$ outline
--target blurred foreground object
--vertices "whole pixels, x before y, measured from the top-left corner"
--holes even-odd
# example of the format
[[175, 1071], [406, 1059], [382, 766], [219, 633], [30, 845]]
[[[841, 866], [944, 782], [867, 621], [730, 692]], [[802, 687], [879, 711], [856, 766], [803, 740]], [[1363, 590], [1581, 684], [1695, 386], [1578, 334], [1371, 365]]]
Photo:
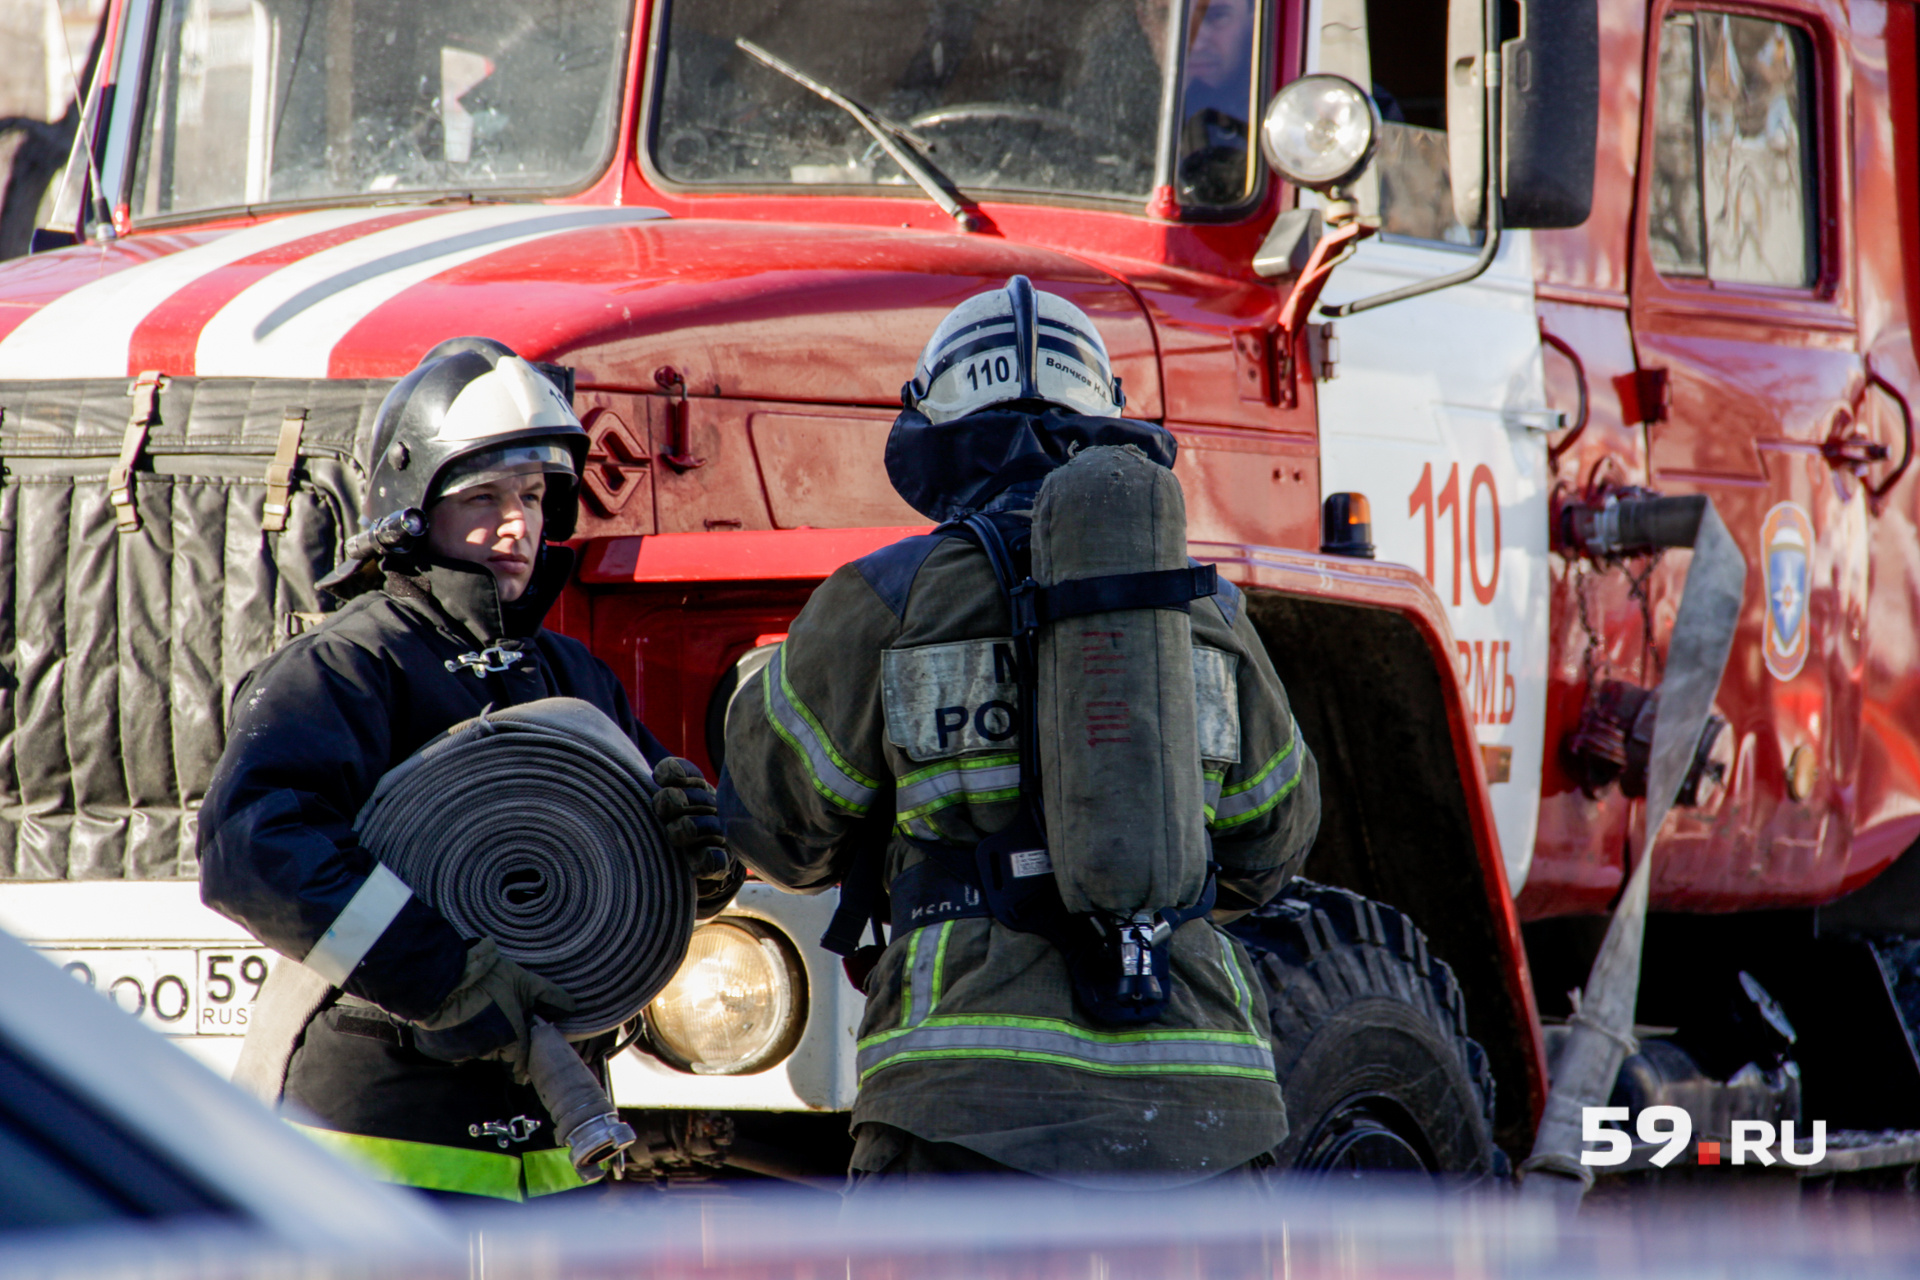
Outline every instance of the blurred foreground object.
[[361, 1177], [308, 1143], [264, 1109], [13, 939], [0, 933], [0, 1231], [135, 1222], [193, 1223], [263, 1232], [262, 1242], [319, 1250], [372, 1246], [391, 1256], [421, 1257], [450, 1243], [443, 1224], [420, 1202]]

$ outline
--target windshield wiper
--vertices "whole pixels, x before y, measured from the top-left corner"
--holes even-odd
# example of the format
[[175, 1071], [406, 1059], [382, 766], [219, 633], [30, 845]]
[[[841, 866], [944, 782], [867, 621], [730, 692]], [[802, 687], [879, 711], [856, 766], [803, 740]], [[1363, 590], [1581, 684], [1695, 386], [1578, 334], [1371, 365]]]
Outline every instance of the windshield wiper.
[[897, 132], [884, 124], [869, 111], [851, 99], [809, 76], [743, 37], [737, 37], [734, 43], [740, 49], [764, 65], [796, 82], [844, 111], [865, 129], [896, 164], [964, 231], [975, 231], [978, 220], [953, 197], [951, 181]]

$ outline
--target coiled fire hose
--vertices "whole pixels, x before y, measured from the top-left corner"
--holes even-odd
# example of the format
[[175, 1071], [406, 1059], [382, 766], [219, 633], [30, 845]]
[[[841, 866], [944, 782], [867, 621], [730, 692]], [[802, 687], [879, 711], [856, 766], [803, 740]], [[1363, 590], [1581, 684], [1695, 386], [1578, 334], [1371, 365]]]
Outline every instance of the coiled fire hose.
[[648, 765], [628, 737], [596, 707], [575, 698], [550, 698], [479, 716], [454, 726], [386, 774], [355, 821], [361, 843], [463, 936], [492, 938], [504, 956], [557, 984], [579, 1003], [576, 1011], [556, 1023], [534, 1020], [528, 1072], [576, 1168], [589, 1177], [636, 1138], [570, 1043], [603, 1034], [635, 1018], [671, 978], [688, 953], [696, 896], [690, 873], [668, 843], [650, 805], [655, 786]]

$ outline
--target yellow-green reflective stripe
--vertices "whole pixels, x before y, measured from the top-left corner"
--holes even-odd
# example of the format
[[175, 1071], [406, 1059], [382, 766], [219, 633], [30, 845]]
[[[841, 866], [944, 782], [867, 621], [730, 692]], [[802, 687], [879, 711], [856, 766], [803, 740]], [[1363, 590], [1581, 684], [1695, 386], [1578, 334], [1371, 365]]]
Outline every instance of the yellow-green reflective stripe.
[[1094, 1074], [1119, 1076], [1174, 1075], [1225, 1077], [1272, 1081], [1276, 1077], [1270, 1060], [1264, 1065], [1241, 1066], [1228, 1064], [1119, 1064], [1090, 1061], [1082, 1057], [1042, 1052], [995, 1048], [956, 1048], [952, 1049], [901, 1050], [863, 1067], [858, 1080], [863, 1084], [876, 1073], [889, 1067], [917, 1061], [983, 1059], [1027, 1062], [1065, 1067]]
[[529, 1198], [560, 1193], [588, 1185], [580, 1176], [573, 1165], [569, 1151], [564, 1148], [527, 1151], [521, 1158], [527, 1195]]
[[1288, 743], [1272, 756], [1257, 773], [1245, 781], [1224, 790], [1213, 808], [1213, 819], [1210, 824], [1215, 829], [1224, 829], [1250, 821], [1271, 809], [1299, 784], [1302, 755], [1296, 749], [1299, 739], [1297, 725], [1293, 725]]
[[462, 1148], [325, 1130], [296, 1123], [292, 1126], [323, 1147], [335, 1153], [378, 1180], [422, 1189], [469, 1194], [514, 1201], [523, 1200], [520, 1158], [510, 1154], [475, 1151]]
[[897, 823], [895, 830], [915, 839], [940, 840], [942, 834], [923, 818], [917, 818], [907, 822]]
[[943, 990], [944, 968], [948, 943], [955, 922], [951, 920], [942, 923], [934, 967], [932, 986], [931, 1003], [928, 1013], [930, 1014], [937, 1005]]
[[1000, 1058], [1023, 1061], [1044, 1061], [1102, 1074], [1220, 1074], [1272, 1078], [1274, 1067], [1271, 1048], [1260, 1036], [1236, 1032], [1194, 1030], [1101, 1034], [1049, 1019], [930, 1017], [914, 1026], [874, 1036], [859, 1042], [857, 1060], [861, 1080], [884, 1067], [898, 1062], [947, 1058]]
[[1255, 1025], [1252, 1018], [1250, 984], [1240, 969], [1232, 942], [1223, 934], [1216, 931], [1215, 935], [1221, 951], [1223, 967], [1235, 992], [1237, 1004], [1244, 1020], [1251, 1030]]
[[1019, 759], [1017, 755], [997, 755], [944, 762], [898, 778], [896, 794], [896, 823], [905, 824], [962, 802], [987, 803], [1018, 797], [1019, 792]]
[[[925, 931], [923, 927], [913, 931], [909, 938], [905, 965], [909, 979], [902, 994], [901, 1028], [910, 1027], [914, 1022], [915, 997], [924, 979], [919, 964], [920, 945]], [[923, 1019], [930, 1010], [922, 1007], [921, 1014]]]
[[777, 648], [763, 678], [765, 714], [777, 734], [800, 756], [813, 786], [824, 798], [856, 814], [867, 813], [880, 785], [856, 769], [834, 748], [817, 719], [797, 696], [787, 679], [784, 667], [784, 645]]
[[[922, 1025], [934, 1027], [981, 1027], [1053, 1033], [1096, 1044], [1122, 1044], [1168, 1040], [1213, 1041], [1264, 1046], [1266, 1042], [1260, 1036], [1239, 1031], [1206, 1029], [1146, 1030], [1119, 1032], [1097, 1032], [1063, 1020], [1019, 1015], [982, 1015], [931, 1016]], [[908, 1033], [905, 1028], [880, 1032], [857, 1042], [859, 1047], [875, 1045]]]

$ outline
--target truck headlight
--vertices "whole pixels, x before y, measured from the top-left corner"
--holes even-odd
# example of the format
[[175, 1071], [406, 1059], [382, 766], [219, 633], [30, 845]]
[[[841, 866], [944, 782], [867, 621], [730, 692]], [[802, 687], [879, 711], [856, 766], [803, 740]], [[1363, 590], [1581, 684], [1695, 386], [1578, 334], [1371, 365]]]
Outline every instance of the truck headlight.
[[1322, 192], [1346, 184], [1359, 175], [1371, 159], [1381, 127], [1378, 108], [1367, 93], [1351, 81], [1338, 75], [1314, 74], [1298, 78], [1284, 87], [1269, 103], [1260, 127], [1260, 143], [1267, 160], [1292, 184]]
[[703, 924], [693, 932], [687, 957], [670, 982], [648, 1006], [644, 1015], [647, 1046], [667, 1064], [695, 1074], [742, 1075], [770, 1067], [791, 1053], [805, 1027], [807, 996], [804, 970], [790, 943], [778, 931], [751, 919], [730, 916]]

